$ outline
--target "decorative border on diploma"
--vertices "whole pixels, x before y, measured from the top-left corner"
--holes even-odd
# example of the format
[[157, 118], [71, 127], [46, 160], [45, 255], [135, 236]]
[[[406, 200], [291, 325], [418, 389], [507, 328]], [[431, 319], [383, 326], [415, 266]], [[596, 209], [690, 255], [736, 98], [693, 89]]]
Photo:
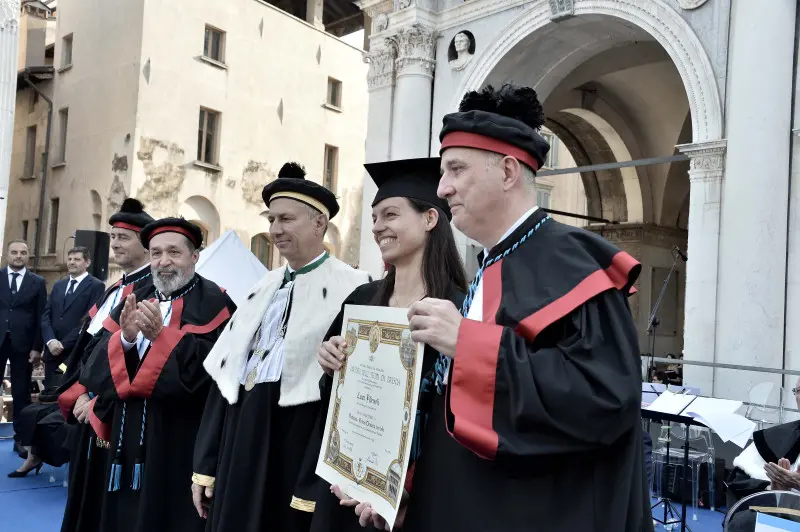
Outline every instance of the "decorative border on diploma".
[[[347, 322], [345, 338], [347, 343], [346, 358], [342, 365], [334, 393], [334, 406], [328, 440], [325, 444], [324, 462], [345, 477], [379, 495], [396, 508], [402, 489], [401, 482], [402, 468], [411, 438], [409, 431], [411, 419], [415, 379], [415, 365], [417, 354], [417, 344], [412, 340], [409, 328], [398, 324], [351, 319]], [[384, 344], [398, 347], [398, 355], [407, 373], [404, 400], [403, 426], [396, 459], [391, 462], [387, 471], [383, 472], [371, 468], [359, 459], [354, 463], [354, 459], [340, 452], [340, 445], [338, 424], [341, 399], [341, 390], [347, 371], [348, 360], [360, 340], [369, 341], [371, 362], [379, 345]]]

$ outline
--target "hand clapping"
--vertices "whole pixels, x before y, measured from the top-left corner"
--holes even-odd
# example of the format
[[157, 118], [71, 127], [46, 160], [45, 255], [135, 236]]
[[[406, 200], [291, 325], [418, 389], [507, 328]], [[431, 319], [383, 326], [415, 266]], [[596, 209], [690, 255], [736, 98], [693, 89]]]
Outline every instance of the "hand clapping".
[[800, 488], [800, 473], [791, 470], [791, 464], [787, 458], [781, 458], [777, 464], [768, 462], [765, 466], [765, 471], [770, 481], [773, 490], [788, 490]]
[[120, 318], [120, 325], [123, 336], [126, 341], [133, 343], [140, 332], [151, 342], [155, 340], [163, 327], [163, 320], [158, 303], [147, 300], [137, 303], [135, 295], [131, 294], [126, 299]]
[[144, 337], [153, 343], [163, 328], [163, 318], [160, 311], [160, 307], [157, 302], [145, 300], [138, 304], [138, 309], [136, 313], [136, 318], [137, 324]]

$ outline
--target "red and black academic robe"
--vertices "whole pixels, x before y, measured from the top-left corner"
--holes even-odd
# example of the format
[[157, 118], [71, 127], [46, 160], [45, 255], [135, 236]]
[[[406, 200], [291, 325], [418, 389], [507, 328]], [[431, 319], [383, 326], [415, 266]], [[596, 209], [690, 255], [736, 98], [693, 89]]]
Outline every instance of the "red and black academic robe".
[[526, 532], [631, 532], [652, 529], [644, 468], [640, 411], [641, 369], [636, 329], [626, 300], [641, 266], [630, 256], [595, 234], [548, 220], [533, 235], [528, 234], [546, 214], [538, 210], [488, 255], [487, 260], [506, 255], [486, 268], [483, 274], [482, 321], [462, 320], [445, 394], [436, 396], [411, 487], [404, 532], [428, 532], [440, 530]]
[[[203, 366], [204, 360], [235, 309], [234, 302], [215, 284], [197, 274], [186, 288], [193, 286], [188, 292], [172, 301], [169, 322], [145, 352], [141, 361], [136, 346], [124, 352], [118, 322], [122, 307], [113, 310], [104, 327], [106, 331], [94, 349], [81, 374], [81, 383], [98, 395], [92, 401], [91, 424], [99, 438], [110, 444], [104, 470], [105, 484], [100, 507], [93, 509], [101, 515], [98, 530], [106, 532], [157, 532], [203, 530], [205, 523], [194, 509], [191, 498], [192, 452], [211, 381]], [[154, 286], [134, 291], [137, 301], [154, 298]]]
[[79, 379], [84, 366], [97, 343], [103, 336], [104, 328], [93, 336], [87, 329], [91, 321], [109, 297], [115, 297], [118, 289], [123, 290], [115, 300], [121, 302], [134, 291], [146, 289], [152, 286], [150, 265], [127, 275], [107, 288], [102, 297], [89, 312], [89, 318], [82, 328], [78, 341], [67, 362], [67, 369], [64, 373], [58, 395], [59, 408], [69, 427], [66, 444], [70, 451], [69, 481], [67, 502], [60, 532], [91, 532], [97, 530], [99, 525], [99, 509], [106, 484], [104, 473], [108, 455], [107, 442], [97, 440], [94, 430], [90, 424], [78, 423], [72, 413], [77, 399], [89, 391]]

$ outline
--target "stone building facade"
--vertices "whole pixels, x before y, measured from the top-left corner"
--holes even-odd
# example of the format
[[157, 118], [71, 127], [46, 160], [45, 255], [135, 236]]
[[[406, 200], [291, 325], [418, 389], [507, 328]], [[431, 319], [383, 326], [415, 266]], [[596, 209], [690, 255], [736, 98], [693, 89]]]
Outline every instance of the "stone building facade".
[[[674, 262], [677, 274], [668, 287], [655, 339], [657, 355], [683, 350], [687, 360], [800, 369], [800, 330], [790, 325], [800, 317], [800, 229], [797, 216], [800, 164], [797, 63], [796, 2], [792, 0], [476, 0], [362, 0], [358, 3], [371, 19], [367, 161], [436, 155], [442, 115], [455, 110], [464, 92], [507, 81], [536, 87], [547, 117], [546, 127], [563, 142], [578, 167], [602, 167], [580, 171], [588, 215], [605, 221], [588, 225], [637, 257], [644, 265], [632, 304], [643, 353], [650, 350], [646, 329], [650, 311]], [[685, 369], [686, 380], [709, 394], [746, 400], [750, 385], [774, 378], [767, 374], [692, 366]], [[381, 271], [380, 257], [368, 236], [368, 201], [363, 204], [361, 264], [374, 274]], [[477, 267], [471, 255], [477, 246], [462, 236], [459, 241], [468, 267]], [[673, 247], [688, 251], [689, 262], [677, 261]], [[371, 199], [375, 188], [367, 180], [363, 197]], [[774, 377], [786, 391], [794, 384]], [[633, 166], [612, 165], [637, 160]]]
[[[231, 228], [271, 268], [281, 263], [267, 239], [268, 223], [260, 192], [286, 161], [296, 160], [305, 166], [308, 178], [329, 186], [338, 195], [342, 209], [330, 226], [325, 245], [347, 263], [357, 264], [360, 244], [360, 209], [367, 116], [366, 66], [360, 48], [350, 46], [335, 36], [362, 14], [349, 2], [307, 0], [306, 21], [293, 15], [289, 5], [259, 0], [198, 0], [190, 5], [166, 0], [122, 0], [111, 2], [64, 2], [44, 18], [52, 30], [46, 35], [21, 32], [42, 46], [19, 46], [30, 51], [22, 67], [53, 66], [51, 79], [37, 79], [37, 87], [53, 101], [52, 129], [39, 254], [39, 268], [57, 277], [76, 229], [107, 230], [107, 219], [127, 196], [139, 198], [153, 216], [181, 215], [202, 225], [207, 244]], [[6, 239], [24, 237], [33, 244], [39, 206], [41, 154], [44, 150], [48, 105], [20, 80], [18, 88]], [[23, 2], [22, 20], [38, 25], [44, 14], [29, 12]], [[343, 20], [333, 19], [322, 11], [327, 8]]]

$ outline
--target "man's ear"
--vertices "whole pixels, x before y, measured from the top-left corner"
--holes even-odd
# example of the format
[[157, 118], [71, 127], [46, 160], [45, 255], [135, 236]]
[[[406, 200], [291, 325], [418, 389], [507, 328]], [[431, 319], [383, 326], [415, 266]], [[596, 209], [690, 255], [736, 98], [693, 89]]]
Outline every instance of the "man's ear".
[[509, 156], [505, 156], [501, 162], [501, 167], [504, 173], [503, 180], [503, 187], [506, 191], [511, 189], [517, 185], [523, 178], [521, 164], [516, 158]]

